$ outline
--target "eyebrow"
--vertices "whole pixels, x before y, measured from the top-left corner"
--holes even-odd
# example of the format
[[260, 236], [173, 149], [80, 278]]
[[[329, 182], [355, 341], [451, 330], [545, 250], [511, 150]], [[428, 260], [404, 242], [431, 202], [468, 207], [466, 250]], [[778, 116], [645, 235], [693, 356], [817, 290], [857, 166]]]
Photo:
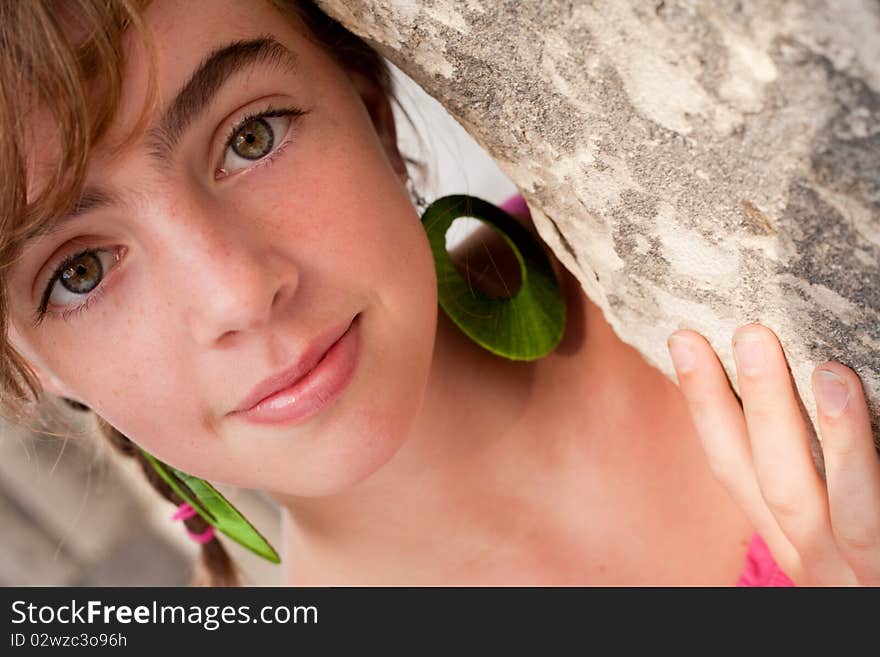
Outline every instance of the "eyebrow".
[[[270, 36], [264, 35], [253, 39], [236, 41], [215, 49], [208, 54], [183, 85], [155, 123], [147, 130], [145, 139], [149, 155], [161, 169], [167, 169], [171, 165], [175, 151], [187, 130], [205, 113], [224, 86], [235, 76], [262, 65], [268, 65], [290, 73], [297, 72], [297, 58], [294, 52]], [[71, 210], [59, 217], [50, 224], [42, 226], [26, 237], [25, 243], [37, 237], [51, 236], [71, 221], [89, 212], [123, 203], [120, 196], [105, 186], [93, 185], [85, 188]]]
[[294, 73], [297, 69], [296, 55], [272, 37], [263, 36], [252, 40], [234, 42], [214, 50], [190, 77], [164, 112], [156, 125], [148, 130], [147, 142], [151, 149], [151, 154], [162, 167], [170, 165], [173, 154], [182, 136], [187, 130], [209, 106], [230, 78], [246, 70], [266, 64]]

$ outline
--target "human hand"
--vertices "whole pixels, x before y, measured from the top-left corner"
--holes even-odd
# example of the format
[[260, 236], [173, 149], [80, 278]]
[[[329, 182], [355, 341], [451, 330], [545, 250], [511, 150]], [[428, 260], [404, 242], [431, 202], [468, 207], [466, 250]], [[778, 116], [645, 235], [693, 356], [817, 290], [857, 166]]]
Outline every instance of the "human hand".
[[[824, 482], [811, 457], [808, 431], [780, 343], [771, 329], [756, 323], [740, 326], [733, 338], [742, 405], [736, 397], [718, 357], [707, 340], [696, 331], [678, 330], [671, 335], [668, 343], [682, 391], [714, 475], [725, 486], [767, 544], [777, 564], [799, 586], [880, 585], [880, 460], [873, 444], [869, 414], [860, 380], [854, 371], [832, 360], [816, 367], [812, 377], [826, 477]], [[842, 389], [833, 375], [841, 377]]]

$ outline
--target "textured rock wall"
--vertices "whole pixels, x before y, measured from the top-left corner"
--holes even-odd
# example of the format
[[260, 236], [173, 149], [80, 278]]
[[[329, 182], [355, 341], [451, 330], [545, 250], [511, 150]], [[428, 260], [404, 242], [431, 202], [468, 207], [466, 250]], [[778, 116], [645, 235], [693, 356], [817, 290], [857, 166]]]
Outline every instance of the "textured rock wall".
[[579, 281], [621, 338], [639, 350], [647, 361], [675, 380], [665, 341], [676, 328], [691, 328], [705, 335], [717, 349], [736, 391], [738, 387], [730, 340], [736, 327], [752, 320], [768, 325], [780, 338], [808, 416], [817, 422], [809, 376], [816, 364], [830, 358], [851, 366], [863, 379], [878, 435], [880, 404], [880, 8], [879, 0], [643, 1], [317, 0], [321, 8], [367, 40], [437, 99], [497, 161], [528, 199], [538, 232]]

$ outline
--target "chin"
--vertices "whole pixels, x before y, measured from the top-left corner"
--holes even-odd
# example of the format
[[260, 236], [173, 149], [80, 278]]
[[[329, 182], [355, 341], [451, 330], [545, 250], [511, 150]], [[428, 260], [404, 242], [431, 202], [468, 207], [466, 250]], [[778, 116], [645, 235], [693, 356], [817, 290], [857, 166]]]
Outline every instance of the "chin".
[[[281, 473], [273, 466], [279, 480], [261, 483], [289, 495], [307, 497], [317, 497], [344, 494], [359, 485], [368, 485], [386, 471], [389, 463], [410, 437], [422, 406], [432, 359], [431, 342], [427, 341], [400, 341], [394, 349], [382, 350], [375, 359], [365, 358], [359, 377], [335, 410], [335, 417], [325, 423], [327, 430], [316, 433], [308, 443], [299, 445], [294, 452], [276, 453], [275, 458], [260, 456], [275, 464], [288, 463]], [[375, 354], [365, 349], [365, 354]]]
[[339, 448], [326, 455], [326, 468], [321, 476], [312, 478], [309, 496], [330, 495], [342, 493], [361, 484], [367, 484], [373, 477], [381, 475], [382, 470], [393, 458], [405, 443], [410, 432], [412, 422], [396, 418], [382, 408], [369, 412], [360, 425], [365, 429], [350, 435], [348, 440], [338, 441]]

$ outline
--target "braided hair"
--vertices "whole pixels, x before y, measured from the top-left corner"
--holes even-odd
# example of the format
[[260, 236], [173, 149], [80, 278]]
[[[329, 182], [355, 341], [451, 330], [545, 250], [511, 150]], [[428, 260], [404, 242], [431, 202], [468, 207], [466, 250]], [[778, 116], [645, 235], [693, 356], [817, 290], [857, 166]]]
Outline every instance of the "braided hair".
[[[197, 564], [192, 586], [240, 586], [241, 580], [239, 569], [215, 533], [210, 540], [201, 544], [200, 556]], [[135, 460], [151, 486], [163, 497], [178, 507], [184, 501], [156, 471], [139, 447], [100, 416], [96, 416], [98, 431], [118, 453]], [[210, 526], [200, 515], [196, 514], [183, 521], [188, 529], [197, 533], [203, 532]], [[72, 400], [63, 399], [70, 405], [79, 410], [89, 411], [88, 407]]]

